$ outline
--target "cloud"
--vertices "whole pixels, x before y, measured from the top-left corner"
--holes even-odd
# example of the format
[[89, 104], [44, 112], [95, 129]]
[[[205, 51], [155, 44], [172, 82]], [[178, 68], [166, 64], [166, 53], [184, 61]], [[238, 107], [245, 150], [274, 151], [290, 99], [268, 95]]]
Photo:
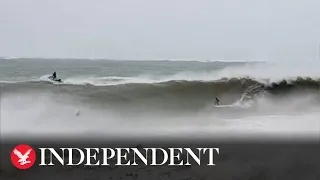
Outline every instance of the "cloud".
[[319, 0], [267, 0], [260, 1], [252, 0], [227, 0], [223, 1], [201, 0], [197, 1], [189, 0], [164, 0], [160, 1], [138, 0], [133, 1], [125, 0], [94, 0], [90, 1], [84, 0], [29, 0], [23, 1], [1, 0], [0, 5], [0, 21], [1, 25], [0, 38], [0, 56], [94, 58], [129, 59], [218, 59], [233, 60], [237, 59], [252, 60], [312, 59], [316, 57], [317, 46], [320, 42], [320, 23], [317, 19], [320, 15], [318, 8], [320, 4]]

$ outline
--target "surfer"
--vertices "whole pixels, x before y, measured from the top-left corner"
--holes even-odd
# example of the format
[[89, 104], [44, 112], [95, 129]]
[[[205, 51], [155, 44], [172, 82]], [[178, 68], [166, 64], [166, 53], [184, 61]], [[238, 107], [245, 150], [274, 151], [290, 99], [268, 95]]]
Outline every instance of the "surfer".
[[218, 105], [219, 105], [219, 100], [216, 96], [215, 98], [215, 104]]

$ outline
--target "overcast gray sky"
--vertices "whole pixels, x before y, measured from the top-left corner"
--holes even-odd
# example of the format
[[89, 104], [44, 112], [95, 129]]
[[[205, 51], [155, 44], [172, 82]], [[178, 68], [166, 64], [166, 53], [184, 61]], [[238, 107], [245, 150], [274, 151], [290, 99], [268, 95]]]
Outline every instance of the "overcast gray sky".
[[85, 58], [136, 59], [188, 59], [239, 60], [308, 60], [316, 58], [317, 46], [320, 42], [320, 0], [0, 0], [0, 56], [21, 57], [48, 57]]

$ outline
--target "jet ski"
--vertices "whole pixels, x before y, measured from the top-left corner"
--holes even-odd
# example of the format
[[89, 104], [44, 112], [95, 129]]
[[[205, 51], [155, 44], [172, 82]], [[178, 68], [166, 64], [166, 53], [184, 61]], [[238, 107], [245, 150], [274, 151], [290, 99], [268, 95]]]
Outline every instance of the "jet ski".
[[49, 76], [49, 79], [52, 81], [58, 82], [62, 82], [62, 80], [57, 78], [56, 76], [56, 72], [54, 72], [52, 76]]
[[58, 82], [62, 82], [62, 80], [60, 79], [55, 79], [51, 77], [48, 78], [52, 81]]

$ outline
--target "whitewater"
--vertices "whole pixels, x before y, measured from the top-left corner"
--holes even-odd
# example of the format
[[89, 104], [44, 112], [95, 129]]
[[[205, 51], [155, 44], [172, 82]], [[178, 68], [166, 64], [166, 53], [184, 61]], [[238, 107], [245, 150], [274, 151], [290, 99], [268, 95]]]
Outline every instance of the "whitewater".
[[[1, 96], [0, 116], [1, 120], [1, 138], [14, 137], [77, 137], [81, 136], [86, 137], [92, 136], [101, 137], [193, 137], [229, 138], [234, 137], [259, 138], [263, 137], [305, 138], [312, 138], [319, 139], [320, 131], [320, 80], [319, 68], [320, 62], [315, 61], [293, 62], [234, 62], [212, 61], [127, 61], [95, 60], [33, 59], [13, 58], [15, 59], [0, 59], [0, 74]], [[53, 82], [47, 80], [53, 71], [57, 72], [58, 77], [62, 79], [63, 83]], [[215, 96], [220, 99], [220, 105], [216, 106], [214, 102]]]

